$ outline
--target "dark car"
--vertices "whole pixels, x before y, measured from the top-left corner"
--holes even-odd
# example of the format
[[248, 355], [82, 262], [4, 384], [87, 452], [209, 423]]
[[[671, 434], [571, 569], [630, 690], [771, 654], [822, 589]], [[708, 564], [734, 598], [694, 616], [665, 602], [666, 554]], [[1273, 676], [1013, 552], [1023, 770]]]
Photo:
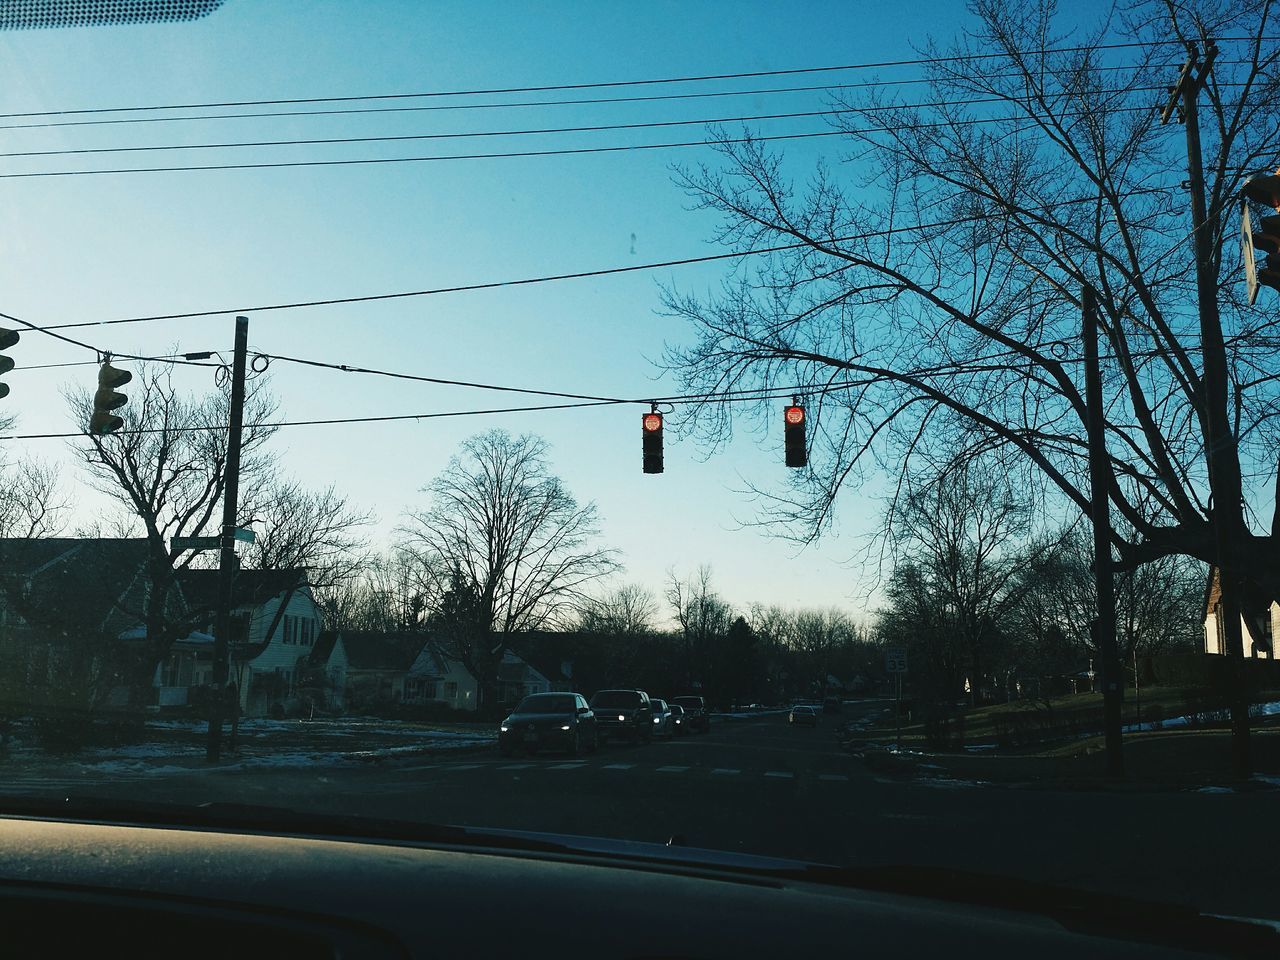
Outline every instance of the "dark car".
[[689, 732], [709, 732], [709, 716], [706, 710], [704, 698], [697, 696], [682, 696], [673, 698], [671, 703], [679, 706], [683, 709], [685, 716], [685, 723]]
[[819, 715], [818, 711], [814, 706], [806, 705], [796, 705], [791, 709], [788, 719], [789, 724], [794, 725], [802, 725], [817, 726]]
[[690, 728], [688, 723], [686, 714], [681, 706], [672, 702], [669, 706], [671, 716], [672, 732], [674, 736], [686, 734], [690, 732]]
[[637, 742], [649, 742], [653, 736], [652, 709], [649, 696], [644, 691], [636, 689], [611, 689], [597, 692], [592, 698], [591, 707], [595, 714], [599, 739], [603, 742], [612, 737], [621, 737]]
[[526, 696], [500, 725], [499, 736], [499, 750], [507, 757], [519, 749], [531, 753], [542, 749], [563, 750], [575, 755], [584, 749], [594, 750], [599, 742], [596, 718], [583, 696], [573, 693], [547, 693]]

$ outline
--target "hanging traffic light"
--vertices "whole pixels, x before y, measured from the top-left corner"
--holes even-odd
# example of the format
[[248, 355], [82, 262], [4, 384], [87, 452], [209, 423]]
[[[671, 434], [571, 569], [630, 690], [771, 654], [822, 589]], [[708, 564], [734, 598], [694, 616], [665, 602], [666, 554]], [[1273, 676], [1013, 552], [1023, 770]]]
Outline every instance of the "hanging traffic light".
[[[1260, 284], [1280, 290], [1280, 216], [1263, 216], [1260, 221], [1260, 230], [1254, 230], [1248, 204], [1249, 200], [1280, 210], [1280, 174], [1252, 177], [1242, 188], [1243, 197], [1241, 226], [1245, 275], [1249, 305], [1254, 304]], [[1259, 264], [1256, 251], [1261, 251], [1267, 255]]]
[[89, 427], [91, 433], [101, 435], [111, 433], [123, 427], [124, 420], [112, 412], [125, 405], [128, 398], [123, 394], [114, 391], [128, 382], [133, 378], [130, 372], [112, 367], [109, 362], [103, 362], [99, 372], [98, 382], [99, 386], [93, 397], [94, 405]]
[[796, 402], [784, 409], [785, 443], [785, 458], [786, 466], [792, 468], [804, 468], [807, 464], [806, 421], [805, 408]]
[[[20, 339], [18, 331], [0, 328], [0, 352], [15, 345]], [[12, 358], [0, 353], [0, 377], [13, 369], [15, 365]], [[10, 386], [0, 381], [0, 400], [10, 393]]]
[[642, 416], [643, 460], [643, 472], [647, 474], [659, 474], [663, 472], [663, 416], [654, 409]]

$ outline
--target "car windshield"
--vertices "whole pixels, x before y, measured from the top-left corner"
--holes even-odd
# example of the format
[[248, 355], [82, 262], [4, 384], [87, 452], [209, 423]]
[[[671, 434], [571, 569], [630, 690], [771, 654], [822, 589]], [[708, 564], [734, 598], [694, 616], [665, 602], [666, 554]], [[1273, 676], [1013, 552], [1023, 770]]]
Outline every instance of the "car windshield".
[[[886, 862], [1007, 877], [1280, 920], [1274, 830], [1280, 787], [1280, 330], [1280, 25], [1274, 3], [1103, 1], [929, 0], [906, 7], [835, 0], [678, 3], [28, 0], [0, 6], [0, 804], [170, 806], [176, 823], [220, 805], [666, 843], [853, 867]], [[504, 724], [514, 706], [565, 720]]]
[[576, 703], [573, 697], [552, 695], [528, 696], [520, 702], [513, 712], [518, 713], [574, 713], [576, 709]]
[[638, 706], [641, 702], [638, 694], [626, 691], [605, 691], [596, 694], [591, 700], [592, 707], [613, 708], [632, 708]]

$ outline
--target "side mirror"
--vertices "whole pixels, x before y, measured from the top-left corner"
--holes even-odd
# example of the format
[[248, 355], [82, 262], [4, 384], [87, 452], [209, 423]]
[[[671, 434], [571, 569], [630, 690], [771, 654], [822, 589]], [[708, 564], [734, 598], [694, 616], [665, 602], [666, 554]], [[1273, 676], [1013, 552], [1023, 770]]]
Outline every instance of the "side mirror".
[[580, 716], [586, 715], [591, 712], [590, 708], [586, 707], [582, 707], [577, 710], [577, 714]]

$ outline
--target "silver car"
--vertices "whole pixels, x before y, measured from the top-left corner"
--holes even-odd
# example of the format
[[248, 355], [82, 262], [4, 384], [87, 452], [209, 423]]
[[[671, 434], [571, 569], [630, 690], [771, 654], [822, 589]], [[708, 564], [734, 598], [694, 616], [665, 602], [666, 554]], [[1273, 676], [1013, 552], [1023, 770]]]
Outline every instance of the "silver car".
[[652, 710], [653, 736], [670, 738], [674, 736], [675, 726], [672, 712], [665, 700], [651, 699]]

